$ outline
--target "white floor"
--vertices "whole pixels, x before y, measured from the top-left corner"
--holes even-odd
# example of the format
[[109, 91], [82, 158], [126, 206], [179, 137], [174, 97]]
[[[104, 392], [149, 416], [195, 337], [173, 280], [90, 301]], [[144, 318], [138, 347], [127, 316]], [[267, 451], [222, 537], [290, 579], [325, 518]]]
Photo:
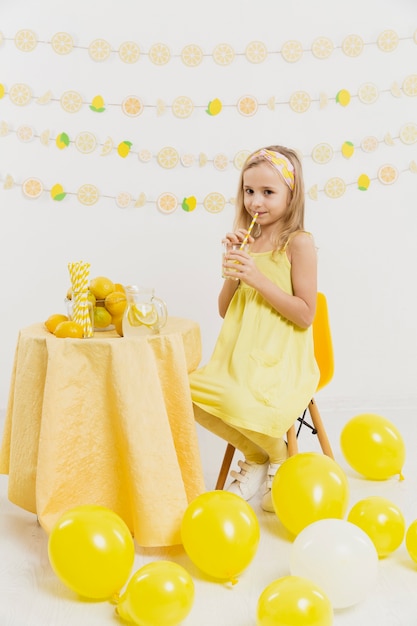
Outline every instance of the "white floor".
[[[122, 624], [109, 602], [92, 602], [80, 600], [58, 580], [52, 571], [47, 557], [47, 535], [37, 524], [36, 517], [11, 504], [7, 498], [7, 476], [0, 476], [0, 626], [101, 626]], [[272, 581], [289, 574], [288, 560], [291, 542], [275, 514], [263, 513], [256, 498], [250, 501], [260, 521], [261, 539], [256, 556], [234, 587], [209, 581], [191, 563], [181, 547], [166, 549], [136, 549], [136, 559], [132, 573], [148, 562], [163, 558], [177, 562], [186, 568], [194, 579], [196, 592], [194, 605], [187, 619], [182, 622], [182, 626], [255, 626], [257, 601], [264, 588]], [[417, 564], [409, 558], [404, 541], [399, 549], [379, 562], [379, 578], [373, 590], [363, 601], [348, 609], [335, 610], [334, 626], [417, 626]], [[407, 458], [404, 470], [405, 481], [400, 482], [396, 477], [382, 482], [368, 481], [359, 477], [347, 465], [340, 452], [339, 439], [341, 430], [346, 421], [361, 411], [353, 412], [339, 409], [331, 413], [319, 405], [338, 462], [348, 475], [351, 494], [349, 508], [357, 501], [367, 496], [378, 495], [388, 498], [398, 506], [406, 519], [407, 526], [417, 518], [417, 458], [414, 447], [417, 440], [416, 406], [369, 411], [388, 417], [399, 429], [407, 445]], [[206, 474], [208, 488], [213, 488], [224, 446], [211, 435], [200, 432], [203, 462]], [[300, 451], [318, 450], [316, 438], [305, 428], [299, 438]], [[4, 420], [0, 419], [1, 433]]]

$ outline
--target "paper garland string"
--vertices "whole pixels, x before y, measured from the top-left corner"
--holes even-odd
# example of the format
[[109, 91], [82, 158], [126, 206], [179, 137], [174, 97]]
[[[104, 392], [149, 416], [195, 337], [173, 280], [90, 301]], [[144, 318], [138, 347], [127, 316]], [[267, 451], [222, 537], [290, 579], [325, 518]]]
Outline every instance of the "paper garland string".
[[61, 107], [65, 112], [73, 114], [80, 112], [83, 107], [87, 105], [95, 113], [102, 113], [111, 108], [119, 109], [128, 117], [135, 118], [143, 114], [147, 110], [153, 110], [159, 116], [170, 110], [175, 117], [182, 119], [188, 118], [197, 110], [212, 117], [216, 116], [226, 109], [234, 110], [244, 117], [252, 117], [262, 108], [273, 111], [280, 106], [289, 106], [291, 110], [297, 113], [305, 113], [313, 103], [318, 104], [320, 109], [325, 108], [331, 102], [346, 108], [354, 98], [363, 104], [369, 105], [374, 104], [382, 93], [387, 93], [396, 98], [417, 96], [417, 74], [411, 74], [404, 77], [401, 84], [395, 82], [389, 87], [379, 89], [373, 82], [366, 82], [359, 86], [356, 93], [352, 95], [348, 89], [340, 89], [332, 98], [321, 92], [318, 97], [314, 97], [304, 90], [295, 91], [288, 98], [280, 99], [273, 95], [265, 102], [259, 102], [255, 96], [246, 94], [238, 98], [237, 102], [223, 102], [217, 97], [207, 103], [196, 103], [188, 96], [177, 96], [169, 106], [161, 99], [157, 99], [157, 103], [144, 103], [140, 96], [134, 95], [126, 96], [121, 102], [113, 103], [106, 103], [102, 95], [98, 94], [88, 101], [76, 90], [67, 90], [58, 98], [53, 96], [52, 89], [39, 96], [34, 95], [31, 87], [25, 83], [15, 83], [8, 88], [0, 82], [0, 100], [7, 96], [14, 105], [22, 107], [35, 103], [41, 105], [46, 105], [52, 103], [60, 103]]
[[[61, 183], [56, 183], [49, 189], [45, 187], [41, 180], [35, 177], [30, 177], [21, 183], [17, 183], [9, 173], [3, 180], [3, 189], [8, 190], [20, 185], [25, 198], [38, 199], [45, 192], [49, 193], [51, 198], [56, 201], [61, 201], [67, 196], [75, 196], [80, 203], [86, 206], [93, 206], [102, 198], [114, 200], [117, 206], [122, 209], [143, 207], [147, 204], [155, 204], [161, 212], [166, 214], [174, 212], [180, 205], [185, 212], [192, 212], [198, 206], [202, 205], [204, 209], [211, 213], [219, 213], [223, 211], [227, 204], [235, 205], [234, 197], [227, 200], [221, 192], [209, 192], [201, 202], [193, 195], [185, 196], [181, 202], [173, 192], [162, 192], [156, 200], [148, 198], [145, 192], [140, 192], [136, 198], [131, 193], [123, 191], [116, 195], [101, 194], [96, 185], [88, 183], [84, 184], [76, 191], [66, 191]], [[405, 172], [417, 173], [417, 162], [412, 159], [407, 169], [400, 169], [391, 164], [385, 163], [379, 167], [375, 176], [371, 177], [365, 173], [361, 173], [356, 180], [347, 182], [339, 176], [332, 176], [320, 190], [317, 184], [312, 185], [307, 193], [308, 197], [313, 200], [317, 200], [320, 192], [333, 199], [342, 197], [349, 186], [354, 186], [361, 191], [366, 191], [374, 180], [384, 185], [391, 185], [397, 181], [400, 175]]]
[[173, 59], [180, 59], [185, 66], [194, 68], [200, 65], [205, 58], [211, 58], [218, 66], [228, 66], [237, 59], [243, 59], [250, 63], [257, 64], [264, 62], [270, 55], [281, 58], [288, 63], [300, 62], [306, 52], [318, 60], [328, 59], [334, 51], [341, 50], [346, 57], [357, 58], [366, 48], [375, 47], [384, 53], [394, 52], [402, 42], [409, 41], [417, 42], [417, 30], [411, 35], [401, 36], [393, 29], [386, 29], [379, 34], [376, 40], [366, 41], [358, 34], [349, 34], [338, 44], [334, 44], [331, 38], [324, 36], [318, 36], [308, 46], [297, 40], [284, 41], [279, 48], [271, 50], [261, 41], [250, 41], [243, 50], [236, 51], [230, 43], [216, 44], [211, 54], [204, 51], [200, 45], [193, 43], [184, 45], [179, 53], [172, 53], [168, 45], [164, 43], [156, 43], [144, 51], [136, 41], [124, 41], [117, 49], [103, 38], [97, 38], [87, 45], [77, 45], [72, 35], [66, 32], [56, 32], [49, 41], [45, 36], [41, 41], [33, 30], [24, 28], [18, 31], [14, 37], [3, 36], [0, 32], [0, 45], [4, 42], [13, 41], [17, 49], [25, 53], [33, 52], [39, 45], [50, 46], [55, 53], [61, 56], [69, 55], [74, 49], [87, 50], [90, 59], [96, 62], [104, 62], [115, 55], [125, 64], [135, 64], [144, 57], [157, 66], [165, 65]]
[[[22, 124], [14, 130], [6, 121], [0, 121], [0, 139], [12, 133], [25, 145], [37, 138], [45, 147], [54, 146], [61, 151], [73, 146], [82, 154], [90, 154], [97, 151], [100, 156], [118, 155], [123, 158], [137, 158], [139, 163], [146, 164], [153, 162], [165, 169], [172, 169], [178, 166], [188, 168], [193, 166], [202, 167], [210, 163], [218, 171], [226, 171], [232, 164], [239, 172], [251, 151], [242, 149], [230, 156], [224, 153], [218, 153], [213, 156], [209, 156], [205, 153], [193, 154], [189, 152], [181, 154], [172, 146], [166, 146], [155, 152], [145, 148], [136, 150], [133, 142], [123, 141], [117, 144], [110, 136], [102, 143], [91, 131], [84, 131], [76, 135], [75, 139], [71, 139], [67, 133], [60, 133], [55, 136], [51, 136], [51, 131], [47, 130], [38, 133], [28, 124]], [[399, 139], [403, 145], [411, 145], [417, 142], [417, 122], [408, 122], [400, 127], [398, 134], [393, 136], [387, 131], [382, 139], [369, 135], [356, 143], [347, 139], [338, 148], [325, 142], [317, 143], [310, 152], [303, 153], [297, 150], [305, 158], [310, 158], [317, 164], [324, 165], [330, 162], [339, 154], [348, 159], [352, 158], [358, 149], [367, 154], [376, 151], [381, 143], [393, 147]]]

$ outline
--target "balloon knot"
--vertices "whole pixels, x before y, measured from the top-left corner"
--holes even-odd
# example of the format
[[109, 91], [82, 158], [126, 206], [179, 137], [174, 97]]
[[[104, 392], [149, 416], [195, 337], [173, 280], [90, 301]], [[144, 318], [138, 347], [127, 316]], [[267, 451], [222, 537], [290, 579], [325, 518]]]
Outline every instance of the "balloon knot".
[[120, 599], [120, 595], [119, 593], [115, 593], [109, 600], [110, 603], [113, 604], [117, 605]]
[[239, 582], [237, 578], [233, 577], [235, 578], [231, 578], [230, 581], [232, 585], [233, 586], [237, 584]]
[[402, 472], [400, 472], [399, 477], [399, 481], [403, 481], [404, 479], [404, 474], [403, 476]]

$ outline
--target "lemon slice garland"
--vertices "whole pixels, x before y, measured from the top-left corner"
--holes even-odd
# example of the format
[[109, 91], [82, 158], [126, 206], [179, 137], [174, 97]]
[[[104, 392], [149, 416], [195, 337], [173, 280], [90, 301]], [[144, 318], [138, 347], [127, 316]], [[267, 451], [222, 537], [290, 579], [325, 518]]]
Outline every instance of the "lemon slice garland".
[[135, 118], [145, 113], [145, 109], [154, 110], [158, 116], [163, 115], [169, 108], [174, 116], [181, 119], [190, 118], [196, 110], [211, 117], [217, 117], [226, 108], [234, 108], [242, 117], [252, 117], [262, 108], [274, 112], [278, 106], [289, 106], [292, 111], [302, 114], [309, 110], [312, 104], [317, 103], [320, 109], [326, 108], [331, 100], [337, 105], [346, 108], [352, 104], [353, 99], [365, 105], [371, 105], [378, 101], [380, 93], [387, 92], [396, 98], [404, 96], [411, 97], [417, 96], [417, 74], [411, 74], [404, 77], [400, 86], [397, 82], [392, 83], [390, 87], [381, 88], [369, 81], [358, 86], [356, 95], [344, 88], [339, 89], [332, 98], [321, 92], [317, 97], [312, 97], [309, 93], [303, 90], [297, 90], [285, 98], [277, 98], [274, 94], [261, 103], [254, 95], [245, 94], [238, 98], [236, 102], [224, 102], [217, 96], [204, 103], [196, 103], [187, 95], [176, 96], [170, 105], [158, 97], [155, 103], [144, 103], [141, 97], [137, 95], [129, 95], [120, 102], [106, 104], [104, 97], [100, 94], [94, 95], [92, 99], [88, 101], [76, 90], [67, 90], [59, 97], [54, 97], [51, 90], [40, 96], [34, 95], [32, 88], [24, 83], [16, 83], [7, 88], [4, 84], [0, 84], [0, 99], [7, 96], [14, 105], [24, 107], [34, 103], [41, 105], [46, 105], [52, 102], [58, 102], [64, 111], [71, 114], [77, 114], [86, 104], [94, 114], [106, 112], [110, 108], [118, 107], [125, 116]]
[[358, 34], [347, 34], [339, 44], [335, 44], [329, 37], [318, 36], [308, 46], [297, 40], [287, 40], [275, 49], [269, 50], [264, 42], [257, 40], [249, 42], [243, 49], [236, 51], [230, 43], [220, 43], [214, 46], [211, 54], [205, 53], [198, 43], [185, 44], [179, 52], [172, 52], [167, 44], [160, 42], [152, 44], [148, 50], [143, 50], [137, 42], [128, 40], [121, 43], [119, 47], [114, 46], [104, 38], [98, 38], [86, 45], [75, 45], [73, 36], [65, 32], [56, 32], [49, 41], [46, 37], [39, 38], [32, 29], [20, 29], [13, 38], [5, 36], [3, 40], [13, 40], [17, 49], [26, 53], [32, 52], [39, 46], [50, 46], [53, 52], [60, 56], [65, 56], [77, 49], [86, 50], [92, 62], [101, 63], [108, 61], [113, 55], [126, 64], [136, 64], [144, 57], [157, 66], [165, 65], [173, 59], [178, 59], [187, 67], [194, 68], [202, 64], [205, 58], [211, 58], [217, 65], [225, 67], [231, 64], [237, 57], [245, 59], [248, 63], [257, 64], [265, 62], [269, 56], [273, 55], [288, 63], [300, 62], [305, 54], [309, 54], [314, 58], [321, 61], [330, 58], [337, 49], [349, 58], [357, 58], [367, 49], [374, 47], [384, 53], [393, 53], [403, 41], [417, 41], [417, 30], [413, 35], [401, 36], [393, 29], [389, 28], [380, 33], [375, 40], [365, 42]]
[[[15, 181], [11, 175], [7, 174], [3, 180], [3, 190], [11, 190], [16, 186], [20, 186], [25, 197], [31, 199], [38, 199], [44, 191], [49, 193], [53, 201], [62, 201], [68, 196], [75, 196], [80, 203], [87, 206], [93, 206], [102, 198], [113, 199], [119, 208], [124, 209], [132, 205], [136, 208], [142, 207], [146, 204], [156, 204], [157, 209], [166, 214], [172, 213], [180, 206], [187, 213], [193, 212], [200, 205], [207, 211], [214, 214], [222, 212], [228, 204], [232, 206], [236, 203], [234, 198], [226, 199], [222, 193], [214, 191], [207, 194], [200, 202], [195, 195], [184, 195], [181, 206], [177, 197], [173, 192], [162, 192], [156, 200], [149, 199], [142, 190], [135, 199], [130, 193], [123, 191], [114, 196], [107, 194], [101, 194], [96, 186], [90, 183], [84, 184], [76, 191], [66, 191], [61, 183], [54, 183], [51, 189], [45, 188], [41, 180], [35, 177], [29, 177], [20, 184]], [[402, 173], [407, 172], [417, 174], [417, 161], [411, 160], [407, 169], [401, 170], [394, 165], [387, 163], [378, 168], [376, 176], [371, 178], [366, 172], [361, 173], [355, 181], [346, 182], [343, 178], [336, 176], [330, 178], [321, 190], [316, 183], [310, 187], [306, 194], [311, 200], [317, 201], [319, 192], [323, 192], [328, 198], [337, 199], [344, 195], [348, 187], [356, 186], [359, 191], [367, 191], [373, 181], [378, 181], [383, 185], [388, 186], [394, 184]]]
[[[233, 157], [223, 153], [217, 153], [211, 157], [204, 153], [197, 155], [188, 152], [181, 155], [173, 146], [165, 146], [155, 153], [145, 148], [136, 149], [132, 141], [124, 140], [116, 144], [112, 137], [107, 137], [102, 143], [91, 131], [84, 131], [80, 133], [73, 139], [65, 132], [60, 132], [55, 137], [51, 136], [51, 132], [47, 129], [39, 133], [32, 127], [27, 124], [22, 124], [14, 129], [5, 121], [0, 121], [0, 139], [12, 133], [23, 143], [28, 143], [38, 138], [43, 146], [48, 146], [51, 141], [61, 151], [74, 145], [80, 154], [89, 154], [97, 150], [100, 156], [107, 156], [114, 153], [125, 159], [130, 156], [136, 158], [139, 163], [147, 164], [153, 161], [165, 169], [172, 169], [180, 165], [187, 168], [194, 166], [201, 168], [211, 163], [218, 172], [226, 171], [231, 165], [240, 171], [250, 153], [248, 150], [239, 150]], [[310, 152], [303, 154], [303, 158], [311, 158], [316, 164], [325, 165], [334, 159], [336, 155], [340, 154], [346, 159], [352, 159], [359, 149], [366, 153], [375, 152], [381, 143], [393, 147], [399, 139], [402, 144], [409, 146], [417, 143], [417, 122], [407, 122], [401, 126], [397, 134], [392, 136], [388, 131], [381, 140], [371, 135], [366, 136], [356, 144], [351, 139], [346, 139], [339, 147], [333, 146], [325, 142], [316, 144]]]

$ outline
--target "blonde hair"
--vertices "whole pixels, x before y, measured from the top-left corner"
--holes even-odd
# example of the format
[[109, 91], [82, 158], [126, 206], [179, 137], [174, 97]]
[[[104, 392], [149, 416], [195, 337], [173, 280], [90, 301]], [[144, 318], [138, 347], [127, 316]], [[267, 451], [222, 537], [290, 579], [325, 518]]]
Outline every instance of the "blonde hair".
[[[290, 161], [294, 168], [294, 190], [288, 190], [289, 194], [288, 210], [277, 226], [276, 232], [273, 239], [275, 250], [280, 250], [284, 247], [292, 233], [300, 230], [304, 230], [304, 221], [305, 197], [303, 175], [301, 162], [296, 152], [292, 149], [278, 145], [274, 145], [263, 148], [264, 149], [282, 154]], [[253, 217], [246, 211], [244, 205], [243, 176], [246, 171], [252, 167], [256, 167], [259, 163], [266, 162], [266, 158], [261, 156], [253, 158], [253, 156], [258, 150], [248, 157], [241, 171], [238, 187], [236, 203], [236, 213], [234, 223], [234, 230], [241, 228], [248, 229], [248, 228]], [[256, 223], [252, 233], [255, 238], [259, 237], [261, 233], [261, 227]]]

